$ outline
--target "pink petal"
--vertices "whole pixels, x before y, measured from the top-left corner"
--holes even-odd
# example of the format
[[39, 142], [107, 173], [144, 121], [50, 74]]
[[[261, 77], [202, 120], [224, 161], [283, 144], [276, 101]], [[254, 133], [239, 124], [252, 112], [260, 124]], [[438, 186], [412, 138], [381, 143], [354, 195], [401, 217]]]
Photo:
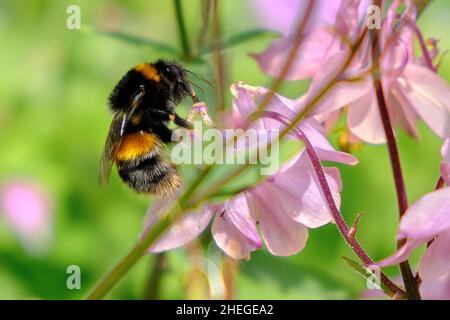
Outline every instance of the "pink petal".
[[388, 41], [392, 34], [390, 33], [393, 29], [393, 25], [397, 16], [397, 10], [401, 3], [402, 2], [398, 0], [394, 0], [393, 2], [387, 11], [386, 17], [383, 22], [381, 36], [381, 46], [384, 48], [387, 44]]
[[235, 227], [246, 239], [250, 244], [256, 248], [260, 248], [262, 245], [256, 226], [256, 222], [254, 217], [251, 214], [248, 204], [246, 193], [242, 193], [235, 196], [231, 199], [225, 202], [224, 207], [224, 216], [225, 220], [230, 221]]
[[[233, 105], [233, 116], [236, 120], [235, 123], [239, 128], [241, 123], [253, 113], [269, 92], [268, 89], [261, 87], [253, 87], [239, 82], [233, 84], [231, 90], [234, 96]], [[321, 160], [338, 162], [353, 165], [357, 164], [358, 160], [352, 155], [342, 152], [336, 151], [324, 136], [323, 129], [316, 121], [310, 118], [304, 120], [300, 123], [299, 127], [305, 134], [317, 150], [318, 155]], [[275, 94], [271, 101], [267, 105], [265, 110], [279, 113], [290, 119], [294, 119], [296, 115], [295, 108], [301, 108], [300, 104], [296, 106], [296, 102], [277, 94]], [[280, 130], [285, 126], [280, 122], [276, 120], [268, 118], [263, 118], [252, 123], [252, 128], [261, 129], [276, 129]], [[304, 99], [299, 99], [298, 101], [302, 102]]]
[[[316, 228], [326, 224], [332, 221], [332, 217], [328, 206], [317, 178], [306, 155], [302, 155], [298, 162], [284, 172], [276, 175], [273, 182], [268, 182], [265, 184], [270, 191], [279, 198], [284, 212], [290, 215], [296, 221], [310, 228]], [[332, 192], [337, 207], [340, 207], [340, 180], [339, 171], [335, 168], [325, 168], [326, 177]]]
[[403, 108], [402, 106], [408, 105], [408, 102], [402, 90], [399, 91], [398, 84], [395, 80], [391, 87], [389, 96], [388, 103], [389, 110], [391, 114], [392, 121], [394, 125], [398, 125], [403, 128], [406, 132], [417, 139], [418, 139], [419, 135], [417, 128], [417, 124], [419, 117], [413, 108]]
[[[199, 210], [186, 212], [175, 221], [171, 225], [156, 241], [149, 249], [148, 252], [152, 252], [154, 253], [177, 248], [183, 246], [197, 237], [208, 225], [212, 218], [216, 208], [209, 206], [205, 206], [204, 208]], [[165, 215], [173, 202], [161, 198], [156, 200], [149, 210], [144, 220], [145, 233], [152, 229]]]
[[[359, 31], [359, 27], [362, 19], [366, 19], [368, 6], [371, 4], [370, 0], [343, 0], [339, 9], [337, 13], [335, 25], [339, 31], [347, 36], [351, 39], [354, 40], [353, 36]], [[328, 1], [327, 4], [331, 2]]]
[[[324, 28], [315, 28], [310, 33], [306, 33], [297, 51], [294, 61], [285, 78], [288, 80], [299, 80], [312, 77], [318, 70], [327, 57], [334, 55], [341, 50], [339, 41], [329, 31]], [[291, 34], [273, 42], [263, 53], [257, 54], [252, 54], [258, 63], [263, 72], [273, 77], [279, 77], [293, 48], [294, 44], [295, 34]]]
[[386, 139], [384, 130], [379, 112], [376, 98], [374, 93], [373, 84], [365, 95], [348, 104], [348, 114], [347, 121], [349, 129], [356, 137], [368, 143], [377, 144], [385, 143]]
[[422, 279], [425, 280], [435, 279], [448, 273], [450, 273], [450, 229], [445, 232], [441, 233], [427, 249], [421, 258], [419, 268], [419, 273]]
[[[298, 20], [301, 16], [301, 12], [306, 9], [307, 2], [303, 0], [283, 0], [275, 2], [271, 0], [253, 0], [251, 9], [254, 10], [258, 18], [257, 20], [259, 25], [268, 29], [279, 31], [286, 34], [292, 32], [298, 22]], [[299, 9], [302, 8], [302, 11]]]
[[[258, 18], [259, 25], [269, 29], [276, 30], [286, 34], [294, 32], [300, 22], [299, 20], [307, 8], [308, 2], [305, 0], [280, 0], [276, 1], [270, 0], [252, 0], [252, 8], [255, 12]], [[314, 0], [313, 11], [308, 18], [307, 29], [311, 29], [314, 26], [322, 23], [333, 24], [336, 18], [337, 13], [340, 8], [342, 0], [335, 0], [330, 2], [329, 0]]]
[[348, 55], [348, 51], [345, 50], [338, 53], [327, 59], [325, 63], [322, 64], [320, 70], [318, 70], [314, 77], [308, 92], [308, 96], [305, 102], [307, 104], [325, 90], [328, 83], [337, 76], [340, 80], [335, 83], [333, 87], [329, 89], [320, 99], [316, 104], [312, 112], [312, 115], [318, 115], [323, 114], [327, 115], [341, 108], [358, 99], [371, 89], [371, 83], [369, 78], [347, 80], [345, 77], [356, 71], [349, 71], [347, 75], [344, 74], [338, 75], [344, 65]]
[[442, 159], [441, 166], [441, 174], [447, 186], [450, 186], [450, 138], [447, 138], [444, 143], [441, 150]]
[[[440, 237], [445, 233], [449, 234], [450, 226], [450, 188], [445, 188], [429, 193], [410, 206], [401, 220], [398, 235], [398, 239], [407, 238], [406, 244], [390, 257], [377, 264], [380, 266], [385, 266], [399, 263], [406, 260], [414, 249], [423, 244], [428, 242], [437, 236]], [[438, 241], [438, 245], [434, 250], [443, 250]], [[431, 270], [430, 263], [425, 259], [426, 266]], [[426, 255], [434, 257], [433, 251]], [[446, 243], [448, 248], [448, 240]]]
[[442, 159], [444, 163], [450, 163], [450, 138], [447, 138], [444, 142], [444, 143], [441, 149], [441, 153]]
[[[251, 252], [261, 247], [262, 245], [261, 241], [257, 233], [254, 223], [250, 226], [247, 221], [243, 221], [245, 218], [227, 209], [223, 215], [219, 213], [217, 214], [212, 227], [212, 233], [216, 243], [226, 254], [235, 259], [244, 259], [249, 260]], [[248, 210], [246, 215], [249, 215]], [[236, 227], [237, 224], [241, 227]]]
[[[391, 38], [393, 30], [395, 29], [394, 23], [398, 20], [398, 7], [402, 4], [403, 0], [396, 0], [392, 2], [392, 3], [387, 12], [386, 18], [384, 20], [381, 31], [381, 44], [382, 48], [386, 48], [387, 45]], [[402, 41], [407, 45], [409, 58], [410, 56], [411, 60], [414, 56], [413, 51], [414, 53], [413, 32], [409, 25], [405, 25], [402, 29], [399, 38]], [[413, 2], [414, 1], [405, 1], [405, 7], [403, 10], [402, 19], [409, 20], [415, 24], [416, 20], [417, 11]]]
[[301, 122], [299, 126], [302, 131], [314, 147], [320, 160], [324, 161], [328, 161], [346, 164], [351, 165], [356, 165], [358, 162], [357, 158], [350, 154], [344, 152], [336, 151], [333, 146], [329, 143], [327, 139], [323, 133], [323, 128], [318, 125], [313, 119], [306, 119]]
[[449, 186], [450, 186], [450, 164], [448, 163], [441, 163], [441, 168], [440, 166], [441, 172], [442, 178], [443, 178], [446, 185]]
[[435, 134], [442, 138], [450, 137], [450, 88], [447, 83], [434, 72], [425, 67], [412, 64], [408, 64], [404, 70], [403, 76], [397, 80], [399, 87], [403, 92], [407, 100], [408, 104], [401, 106], [404, 108], [413, 108]]
[[436, 236], [450, 228], [450, 188], [444, 188], [427, 194], [410, 206], [401, 220], [398, 235], [399, 238], [423, 239], [425, 241]]
[[287, 256], [295, 254], [302, 250], [306, 243], [308, 236], [308, 229], [303, 225], [294, 221], [289, 215], [283, 212], [280, 199], [275, 196], [267, 189], [261, 186], [256, 190], [252, 191], [249, 198], [251, 210], [255, 212], [258, 217], [259, 224], [262, 236], [268, 249], [272, 254], [280, 256]]
[[419, 240], [412, 240], [408, 239], [406, 243], [398, 250], [392, 255], [389, 257], [381, 261], [376, 263], [379, 267], [383, 267], [393, 265], [395, 265], [407, 260], [414, 249], [424, 243], [423, 241]]
[[[256, 110], [270, 92], [270, 90], [263, 87], [246, 85], [242, 82], [237, 82], [232, 84], [231, 91], [234, 98], [232, 104], [233, 104], [232, 115], [234, 122], [230, 125], [235, 128], [242, 128], [246, 121]], [[294, 101], [274, 93], [273, 97], [265, 107], [265, 111], [273, 111], [281, 114], [292, 119], [295, 114], [288, 106], [294, 105]], [[252, 123], [252, 128], [259, 129], [278, 129], [283, 126], [279, 121], [271, 119], [265, 118]]]
[[450, 300], [450, 273], [449, 273], [436, 279], [428, 280], [423, 281], [420, 287], [420, 292], [423, 300]]
[[[341, 110], [337, 110], [333, 112], [326, 116], [325, 116], [323, 120], [317, 120], [321, 123], [323, 123], [324, 130], [327, 135], [332, 133], [336, 126], [340, 118], [341, 114]], [[315, 119], [320, 119], [321, 115], [315, 117]]]

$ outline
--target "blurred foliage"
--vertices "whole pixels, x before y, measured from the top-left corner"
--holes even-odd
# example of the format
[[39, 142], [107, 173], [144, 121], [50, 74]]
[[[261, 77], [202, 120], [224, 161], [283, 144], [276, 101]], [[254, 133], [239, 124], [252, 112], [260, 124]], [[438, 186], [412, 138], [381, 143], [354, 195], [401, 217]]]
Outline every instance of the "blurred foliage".
[[[143, 61], [152, 61], [160, 57], [172, 58], [179, 51], [178, 38], [172, 2], [164, 0], [96, 1], [51, 1], [1, 0], [0, 5], [0, 69], [2, 73], [0, 80], [0, 183], [17, 178], [24, 178], [37, 182], [49, 192], [54, 203], [53, 242], [46, 254], [32, 255], [23, 248], [7, 225], [0, 218], [0, 298], [74, 299], [83, 297], [96, 280], [132, 245], [141, 230], [141, 221], [150, 202], [148, 198], [136, 195], [120, 183], [115, 174], [107, 188], [100, 188], [97, 182], [98, 162], [110, 119], [106, 107], [107, 96], [120, 77], [132, 66]], [[352, 253], [339, 237], [335, 226], [329, 225], [311, 232], [308, 244], [300, 254], [292, 257], [274, 257], [262, 250], [253, 254], [250, 261], [240, 263], [235, 284], [234, 298], [273, 298], [277, 299], [356, 298], [366, 283], [343, 263], [341, 256], [353, 257]], [[365, 213], [359, 226], [358, 238], [375, 260], [383, 258], [393, 251], [395, 244], [394, 236], [398, 221], [394, 188], [385, 146], [365, 146], [355, 154], [361, 162], [355, 168], [340, 166], [344, 185], [342, 211], [349, 223], [360, 211]], [[224, 52], [226, 64], [226, 88], [234, 81], [240, 80], [253, 85], [268, 85], [272, 80], [263, 74], [248, 53], [262, 51], [274, 36], [259, 32], [248, 1], [228, 0], [220, 2], [221, 33], [230, 48]], [[416, 141], [399, 132], [400, 149], [410, 202], [433, 189], [438, 176], [440, 140], [421, 125], [421, 142]], [[190, 271], [188, 253], [181, 249], [168, 253], [161, 284], [160, 298], [186, 298], [186, 278]], [[154, 257], [147, 256], [122, 280], [109, 297], [125, 299], [139, 299], [143, 297]], [[436, 0], [421, 18], [420, 24], [426, 36], [441, 38], [440, 46], [444, 50], [450, 47], [445, 28], [450, 17], [450, 5], [447, 1]], [[201, 24], [201, 0], [184, 1], [185, 17], [190, 42], [195, 43]], [[66, 29], [66, 8], [74, 3], [81, 6], [82, 28], [114, 32], [113, 37], [93, 32], [84, 32]], [[211, 40], [206, 38], [201, 61], [193, 61], [186, 66], [208, 79], [214, 79], [212, 57], [207, 51]], [[82, 272], [82, 290], [67, 290], [66, 285], [66, 267], [72, 264], [80, 265]], [[308, 83], [304, 81], [285, 84], [281, 93], [294, 98], [305, 92]], [[200, 93], [200, 98], [208, 103], [214, 114], [214, 90], [208, 88], [206, 94]], [[450, 79], [450, 62], [445, 58], [440, 72], [446, 79]], [[226, 92], [226, 105], [230, 106], [230, 95]], [[397, 274], [396, 268], [390, 268], [387, 273]], [[331, 138], [336, 143], [339, 137], [335, 133]], [[128, 35], [133, 37], [133, 41], [124, 41]], [[243, 46], [238, 44], [243, 40], [250, 40]], [[185, 112], [189, 106], [187, 102], [183, 107]], [[208, 241], [206, 234], [201, 241]]]

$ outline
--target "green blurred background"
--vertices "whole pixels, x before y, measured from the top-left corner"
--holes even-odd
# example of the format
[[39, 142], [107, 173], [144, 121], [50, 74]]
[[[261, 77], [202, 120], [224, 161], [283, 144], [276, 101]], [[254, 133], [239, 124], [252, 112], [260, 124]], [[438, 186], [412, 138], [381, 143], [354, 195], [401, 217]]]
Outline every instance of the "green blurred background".
[[[81, 299], [92, 286], [131, 246], [141, 230], [141, 222], [151, 200], [131, 193], [113, 174], [111, 183], [104, 189], [97, 184], [98, 162], [110, 120], [106, 106], [107, 96], [115, 84], [130, 67], [140, 62], [165, 57], [165, 53], [143, 46], [134, 45], [91, 31], [67, 30], [66, 25], [68, 5], [80, 5], [82, 28], [120, 31], [164, 42], [178, 48], [178, 37], [172, 1], [163, 0], [105, 1], [14, 1], [0, 0], [0, 184], [19, 179], [39, 184], [49, 195], [53, 204], [52, 240], [45, 252], [35, 253], [26, 250], [4, 219], [0, 215], [0, 299]], [[272, 298], [277, 299], [356, 299], [365, 287], [365, 281], [342, 263], [341, 256], [353, 257], [332, 224], [312, 231], [307, 246], [300, 254], [292, 257], [274, 257], [263, 250], [253, 253], [251, 261], [239, 263], [234, 283], [233, 298], [244, 299]], [[394, 250], [397, 221], [396, 198], [385, 146], [364, 146], [355, 154], [361, 162], [355, 168], [341, 167], [343, 181], [342, 212], [350, 223], [360, 211], [365, 213], [358, 232], [359, 239], [375, 260], [383, 259]], [[400, 150], [410, 202], [434, 188], [438, 176], [440, 140], [421, 124], [421, 138], [420, 143], [400, 132]], [[274, 36], [263, 36], [224, 52], [227, 73], [226, 88], [231, 82], [241, 80], [253, 85], [268, 85], [272, 80], [261, 73], [255, 61], [248, 56], [248, 52], [261, 52]], [[158, 297], [164, 299], [193, 298], [187, 288], [192, 272], [192, 262], [184, 248], [167, 253]], [[256, 28], [257, 22], [247, 1], [228, 0], [220, 2], [221, 31], [224, 38]], [[143, 258], [107, 297], [125, 299], [140, 299], [144, 297], [154, 257], [149, 255]], [[447, 28], [450, 17], [450, 4], [443, 0], [436, 0], [421, 17], [420, 24], [425, 35], [441, 39], [440, 48], [444, 51], [450, 47]], [[199, 0], [183, 0], [189, 39], [194, 43], [201, 23]], [[66, 286], [66, 267], [73, 264], [80, 266], [82, 274], [82, 290], [69, 290]], [[209, 79], [213, 78], [212, 57], [205, 54], [203, 63], [196, 62], [187, 66]], [[294, 99], [305, 91], [307, 82], [285, 84], [281, 92]], [[214, 90], [206, 87], [209, 92], [201, 96], [214, 112]], [[444, 78], [450, 79], [450, 63], [445, 58], [440, 71]], [[398, 274], [395, 267], [386, 271], [394, 276]], [[211, 247], [208, 252], [217, 257], [217, 249]], [[227, 106], [231, 97], [227, 90]]]

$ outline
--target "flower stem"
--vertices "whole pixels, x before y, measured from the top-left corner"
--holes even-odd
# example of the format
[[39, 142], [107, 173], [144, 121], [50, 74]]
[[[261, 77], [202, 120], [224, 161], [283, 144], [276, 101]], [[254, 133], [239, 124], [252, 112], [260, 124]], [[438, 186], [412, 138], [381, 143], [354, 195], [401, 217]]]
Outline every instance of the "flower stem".
[[[379, 42], [380, 38], [380, 30], [373, 30], [370, 35], [372, 36], [372, 59], [373, 63], [372, 70], [373, 83], [376, 95], [378, 107], [384, 130], [387, 142], [388, 150], [395, 183], [400, 219], [404, 214], [408, 207], [407, 195], [403, 177], [400, 159], [396, 140], [393, 128], [391, 122], [382, 86], [380, 70], [380, 61], [381, 46]], [[406, 292], [406, 296], [408, 300], [421, 300], [418, 286], [415, 278], [413, 274], [408, 259], [400, 264], [400, 268], [402, 277]], [[397, 242], [397, 248], [401, 248], [407, 240], [403, 239]], [[384, 2], [381, 0], [374, 0], [374, 4], [381, 6]], [[389, 49], [389, 44], [385, 46]]]
[[125, 257], [122, 258], [96, 285], [86, 298], [89, 300], [95, 300], [102, 299], [113, 287], [134, 265], [145, 253], [146, 251], [157, 239], [171, 223], [172, 219], [171, 220], [168, 214], [166, 217], [159, 221], [149, 233], [143, 238], [138, 240]]
[[[306, 151], [309, 157], [315, 173], [318, 179], [323, 194], [327, 203], [328, 207], [332, 214], [333, 218], [340, 233], [343, 238], [353, 251], [359, 257], [366, 267], [373, 265], [373, 261], [365, 251], [355, 237], [351, 236], [350, 229], [346, 223], [335, 202], [320, 161], [311, 143], [304, 133], [297, 127], [292, 130], [298, 138], [304, 142]], [[382, 273], [380, 275], [380, 279], [393, 294], [398, 294], [402, 295], [404, 292], [399, 288], [388, 278]], [[270, 111], [265, 111], [264, 115], [280, 122], [288, 126], [291, 122], [286, 117], [276, 112]]]
[[180, 42], [182, 50], [182, 56], [185, 61], [189, 61], [191, 57], [191, 53], [186, 29], [183, 15], [182, 8], [181, 0], [173, 0], [175, 10], [175, 14], [177, 23], [178, 30]]
[[[406, 191], [402, 171], [398, 149], [396, 140], [387, 107], [382, 87], [381, 80], [374, 79], [374, 83], [379, 110], [381, 117], [386, 137], [395, 184], [400, 218], [403, 216], [407, 209], [408, 205]], [[400, 263], [400, 268], [406, 291], [407, 298], [411, 300], [419, 300], [421, 299], [417, 283], [411, 269], [408, 261]], [[397, 248], [401, 248], [405, 244], [405, 239], [397, 241]]]
[[157, 300], [159, 297], [159, 293], [161, 278], [164, 272], [164, 266], [166, 258], [164, 252], [155, 255], [155, 256], [152, 262], [152, 268], [151, 266], [147, 282], [147, 286], [145, 290], [144, 297], [145, 300]]
[[195, 191], [204, 179], [208, 176], [211, 171], [208, 169], [202, 171], [193, 183], [192, 183], [178, 200], [178, 201], [159, 222], [155, 224], [153, 228], [137, 240], [135, 244], [130, 250], [127, 255], [120, 260], [110, 271], [106, 273], [103, 277], [94, 287], [85, 299], [94, 300], [102, 299], [113, 287], [136, 263], [145, 253], [148, 249], [168, 228], [186, 209], [190, 207], [190, 201]]

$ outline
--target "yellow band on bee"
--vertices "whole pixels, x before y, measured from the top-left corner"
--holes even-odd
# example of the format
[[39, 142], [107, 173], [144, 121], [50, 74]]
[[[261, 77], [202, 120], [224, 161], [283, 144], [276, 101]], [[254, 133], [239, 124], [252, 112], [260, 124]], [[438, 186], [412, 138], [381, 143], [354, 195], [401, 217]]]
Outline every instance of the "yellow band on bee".
[[154, 149], [160, 147], [157, 138], [152, 134], [138, 132], [140, 133], [135, 133], [126, 135], [123, 139], [118, 151], [116, 155], [116, 161], [126, 161], [133, 160], [154, 150]]
[[160, 81], [161, 77], [157, 71], [152, 65], [144, 63], [142, 63], [135, 66], [135, 70], [143, 74], [147, 79], [152, 80], [158, 82]]

